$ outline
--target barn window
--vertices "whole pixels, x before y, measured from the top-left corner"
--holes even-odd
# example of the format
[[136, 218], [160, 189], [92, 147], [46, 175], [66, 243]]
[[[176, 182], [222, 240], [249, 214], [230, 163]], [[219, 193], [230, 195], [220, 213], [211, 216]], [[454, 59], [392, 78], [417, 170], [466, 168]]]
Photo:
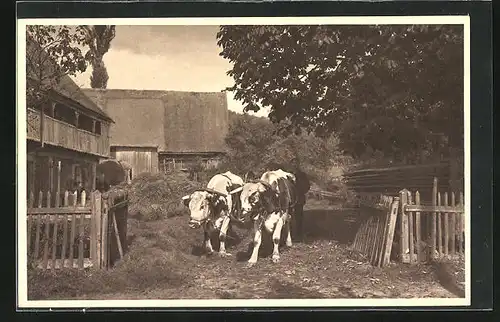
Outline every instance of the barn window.
[[78, 128], [89, 132], [92, 132], [93, 128], [93, 119], [90, 117], [84, 114], [80, 114], [78, 118]]
[[54, 113], [53, 117], [56, 119], [72, 125], [76, 125], [76, 119], [75, 112], [70, 108], [69, 107], [62, 104], [57, 103], [55, 106]]
[[99, 135], [101, 135], [101, 122], [99, 121], [95, 121], [95, 133]]

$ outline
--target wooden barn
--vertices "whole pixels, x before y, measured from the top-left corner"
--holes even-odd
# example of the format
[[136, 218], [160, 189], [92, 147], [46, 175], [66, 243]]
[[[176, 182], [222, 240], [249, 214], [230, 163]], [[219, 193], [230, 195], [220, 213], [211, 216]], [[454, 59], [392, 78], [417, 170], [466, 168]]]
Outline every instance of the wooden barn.
[[91, 100], [87, 98], [76, 84], [66, 75], [51, 92], [43, 114], [40, 107], [27, 107], [27, 189], [28, 197], [32, 192], [36, 197], [40, 191], [46, 192], [50, 191], [54, 203], [57, 195], [61, 198], [65, 190], [85, 190], [89, 192], [95, 190], [96, 174], [96, 167], [100, 160], [109, 158], [110, 154], [109, 143], [109, 132], [113, 120]]
[[192, 162], [201, 161], [208, 165], [216, 165], [225, 150], [224, 140], [228, 130], [228, 113], [226, 97], [224, 93], [207, 93], [170, 91], [99, 89], [83, 89], [84, 93], [109, 114], [115, 122], [110, 132], [110, 146], [111, 156], [120, 161], [124, 161], [131, 166], [132, 177], [144, 172], [156, 173], [174, 168], [187, 168]]

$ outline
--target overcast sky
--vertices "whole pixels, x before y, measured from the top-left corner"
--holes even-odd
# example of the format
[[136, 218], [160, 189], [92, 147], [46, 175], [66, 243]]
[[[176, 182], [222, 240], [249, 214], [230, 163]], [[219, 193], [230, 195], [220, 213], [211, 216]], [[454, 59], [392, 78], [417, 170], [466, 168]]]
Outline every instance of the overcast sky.
[[[111, 43], [111, 47], [104, 57], [104, 61], [109, 75], [108, 89], [126, 89], [169, 90], [211, 92], [216, 92], [233, 85], [233, 79], [225, 74], [231, 67], [230, 62], [219, 56], [220, 49], [217, 45], [216, 36], [219, 26], [134, 26], [116, 25], [116, 36]], [[90, 87], [90, 79], [91, 68], [74, 78], [75, 82], [82, 87]], [[242, 113], [242, 104], [232, 98], [232, 93], [228, 93], [228, 109]], [[266, 111], [261, 111], [256, 115], [263, 116], [267, 115]]]

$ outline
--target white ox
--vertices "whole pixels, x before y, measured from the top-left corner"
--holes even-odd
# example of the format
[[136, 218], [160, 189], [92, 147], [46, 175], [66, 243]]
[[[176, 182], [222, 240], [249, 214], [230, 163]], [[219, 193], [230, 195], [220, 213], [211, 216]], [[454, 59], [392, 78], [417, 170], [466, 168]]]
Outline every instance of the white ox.
[[283, 227], [286, 232], [286, 245], [291, 248], [292, 244], [290, 226], [291, 218], [296, 201], [295, 186], [296, 180], [294, 175], [279, 169], [274, 171], [268, 171], [263, 174], [259, 180], [252, 182], [246, 183], [242, 186], [230, 192], [230, 194], [239, 194], [241, 205], [241, 212], [238, 219], [243, 223], [253, 221], [253, 228], [254, 234], [252, 255], [248, 261], [248, 266], [252, 266], [257, 262], [258, 254], [262, 239], [262, 229], [265, 228], [268, 233], [272, 234], [273, 250], [272, 261], [276, 263], [280, 260], [279, 247]]
[[189, 207], [190, 213], [190, 217], [189, 226], [194, 229], [203, 227], [204, 235], [204, 242], [207, 253], [211, 255], [214, 251], [210, 239], [210, 235], [214, 230], [219, 231], [219, 243], [220, 241], [219, 255], [224, 256], [231, 255], [226, 252], [225, 243], [230, 223], [230, 218], [233, 212], [237, 212], [239, 207], [237, 207], [238, 201], [235, 197], [229, 194], [230, 191], [243, 185], [243, 180], [238, 176], [229, 171], [213, 176], [207, 185], [207, 188], [194, 191], [192, 194], [181, 197], [185, 206]]

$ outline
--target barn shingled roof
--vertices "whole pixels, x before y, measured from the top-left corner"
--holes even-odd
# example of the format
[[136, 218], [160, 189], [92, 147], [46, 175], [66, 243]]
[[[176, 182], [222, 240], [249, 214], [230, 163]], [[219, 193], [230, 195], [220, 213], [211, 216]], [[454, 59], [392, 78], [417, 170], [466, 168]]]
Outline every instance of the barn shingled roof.
[[228, 112], [226, 95], [221, 92], [192, 92], [143, 90], [101, 89], [83, 89], [84, 93], [106, 111], [116, 121], [110, 132], [110, 142], [112, 146], [157, 146], [160, 152], [184, 153], [191, 152], [225, 152], [224, 140], [228, 130]]

